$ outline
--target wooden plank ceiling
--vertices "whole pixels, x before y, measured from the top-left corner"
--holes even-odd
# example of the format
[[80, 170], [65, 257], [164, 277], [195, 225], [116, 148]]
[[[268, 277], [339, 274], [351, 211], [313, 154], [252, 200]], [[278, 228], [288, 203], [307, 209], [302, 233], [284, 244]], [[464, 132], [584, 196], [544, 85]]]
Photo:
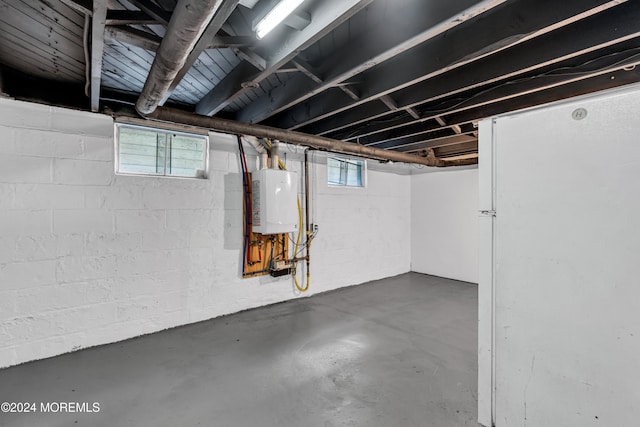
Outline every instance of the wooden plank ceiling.
[[[224, 0], [172, 84], [165, 104], [194, 112], [305, 132], [378, 148], [425, 155], [431, 150], [442, 159], [477, 157], [477, 122], [484, 117], [590, 92], [640, 81], [640, 2], [620, 0], [362, 0], [307, 0], [278, 28], [262, 40], [257, 40], [252, 25], [273, 6], [274, 0]], [[0, 0], [0, 92], [13, 97], [95, 110], [133, 104], [141, 91], [176, 5], [176, 0]]]

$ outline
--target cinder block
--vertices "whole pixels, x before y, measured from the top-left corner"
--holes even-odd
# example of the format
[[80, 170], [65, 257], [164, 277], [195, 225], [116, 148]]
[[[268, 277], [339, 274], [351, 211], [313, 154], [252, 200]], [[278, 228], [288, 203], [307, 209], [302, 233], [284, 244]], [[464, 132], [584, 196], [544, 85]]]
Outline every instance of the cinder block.
[[55, 153], [55, 145], [54, 140], [60, 138], [60, 134], [56, 134], [45, 130], [29, 129], [21, 129], [16, 132], [16, 141], [15, 145], [16, 151], [19, 154], [27, 156], [46, 157], [54, 157]]
[[[109, 277], [92, 280], [87, 281], [89, 285], [87, 292], [88, 299], [91, 300], [91, 298], [98, 297], [101, 293], [108, 292], [109, 294], [109, 301], [120, 301], [121, 303], [125, 303], [135, 295], [135, 285], [143, 276], [138, 276], [134, 277], [130, 276], [126, 276], [119, 273]], [[94, 295], [91, 291], [94, 287], [96, 291]]]
[[164, 210], [119, 210], [115, 212], [115, 227], [117, 232], [157, 231], [164, 230], [166, 219]]
[[10, 249], [10, 261], [22, 262], [27, 261], [38, 261], [72, 255], [81, 256], [84, 252], [84, 234], [65, 234], [59, 235], [49, 234], [41, 236], [22, 236], [8, 237], [11, 241], [0, 238], [0, 260], [2, 259], [4, 252], [3, 240], [7, 242], [6, 247]]
[[14, 290], [37, 286], [52, 284], [56, 282], [55, 271], [56, 261], [52, 260], [46, 260], [44, 261], [22, 262], [16, 262], [0, 265], [0, 282], [4, 290]]
[[0, 175], [0, 182], [9, 183], [48, 183], [52, 182], [51, 170], [52, 166], [52, 159], [48, 158], [16, 155], [4, 155], [0, 157], [0, 169], [2, 172]]
[[15, 305], [19, 313], [41, 313], [53, 310], [67, 309], [81, 306], [87, 304], [87, 297], [86, 295], [87, 283], [79, 282], [81, 283], [61, 284], [52, 285], [20, 290], [16, 292], [16, 300]]
[[154, 292], [172, 292], [179, 289], [185, 289], [190, 288], [190, 285], [192, 276], [191, 272], [186, 271], [184, 270], [178, 270], [166, 271], [153, 274], [155, 283], [154, 284], [155, 288]]
[[83, 158], [90, 160], [96, 160], [114, 162], [115, 154], [115, 148], [112, 134], [106, 137], [87, 136], [82, 137], [83, 153]]
[[16, 152], [25, 155], [40, 157], [49, 157], [73, 159], [80, 159], [85, 158], [84, 149], [83, 136], [73, 133], [63, 133], [44, 130], [21, 129], [16, 132], [16, 141], [15, 146]]
[[15, 256], [16, 242], [17, 236], [4, 236], [0, 235], [0, 264], [6, 263], [14, 260]]
[[216, 258], [214, 249], [206, 248], [193, 249], [192, 247], [184, 257], [185, 259], [185, 265], [192, 269], [193, 271], [197, 271], [201, 269], [205, 269], [213, 265], [218, 261]]
[[55, 275], [57, 283], [65, 283], [78, 282], [111, 277], [117, 274], [116, 255], [102, 255], [100, 256], [71, 256], [59, 258], [55, 264]]
[[15, 248], [13, 259], [14, 261], [23, 262], [43, 260], [49, 260], [57, 258], [58, 254], [57, 248], [58, 242], [56, 237], [51, 235], [45, 236], [19, 236], [15, 238], [14, 248]]
[[[176, 292], [149, 296], [139, 297], [131, 300], [129, 304], [125, 305], [119, 305], [117, 309], [117, 317], [118, 321], [128, 321], [142, 319], [157, 318], [174, 311], [178, 308], [184, 307], [186, 300], [186, 290]], [[161, 325], [165, 327], [169, 325]]]
[[79, 209], [84, 207], [84, 191], [82, 187], [76, 186], [49, 184], [16, 184], [15, 189], [15, 200], [14, 207], [20, 209]]
[[[58, 334], [54, 332], [51, 320], [45, 316], [40, 314], [32, 314], [7, 320], [1, 324], [2, 330], [7, 338], [3, 340], [3, 344], [8, 346], [35, 341]], [[37, 354], [40, 358], [41, 351], [39, 350], [29, 355]]]
[[210, 150], [209, 164], [210, 166], [209, 171], [222, 171], [226, 172], [229, 168], [229, 153], [225, 152], [217, 151]]
[[154, 273], [170, 270], [171, 266], [168, 251], [150, 251], [148, 252], [135, 252], [127, 254], [121, 254], [117, 255], [115, 270], [116, 275], [128, 277], [128, 276], [139, 275]]
[[97, 304], [87, 305], [70, 309], [58, 311], [51, 313], [52, 322], [57, 330], [64, 331], [67, 333], [72, 333], [82, 331], [90, 331], [94, 328], [110, 324], [116, 321], [116, 305], [113, 303]]
[[117, 312], [116, 317], [118, 322], [125, 322], [140, 319], [147, 319], [157, 313], [159, 308], [159, 300], [155, 297], [145, 297], [143, 298], [137, 298], [124, 305], [119, 305], [117, 308]]
[[222, 222], [219, 227], [213, 227], [212, 229], [202, 230], [195, 230], [190, 232], [189, 245], [192, 248], [212, 248], [221, 246], [224, 241], [223, 237], [222, 226]]
[[87, 255], [117, 254], [135, 251], [140, 249], [142, 245], [142, 237], [141, 233], [87, 233], [85, 237], [85, 251]]
[[209, 188], [172, 188], [169, 186], [162, 186], [160, 187], [147, 187], [143, 189], [143, 199], [144, 207], [150, 209], [205, 209], [214, 207], [214, 194]]
[[81, 210], [55, 210], [53, 213], [53, 229], [55, 234], [70, 234], [84, 232], [113, 232], [113, 220], [112, 213], [106, 210], [90, 209], [83, 209]]
[[0, 183], [0, 209], [10, 209], [14, 207], [15, 189], [15, 184]]
[[[91, 281], [85, 284], [85, 289], [86, 303], [92, 304], [108, 302], [117, 300], [123, 294], [118, 293], [118, 289], [114, 287], [115, 279], [110, 278], [106, 279], [102, 279]], [[130, 280], [128, 280], [129, 284]]]
[[2, 125], [0, 121], [0, 154], [17, 154], [15, 144], [17, 129], [12, 127]]
[[15, 317], [17, 312], [16, 311], [16, 299], [17, 291], [8, 291], [2, 290], [0, 293], [0, 324], [4, 320]]
[[161, 184], [161, 182], [169, 182], [172, 180], [165, 178], [161, 177], [147, 176], [136, 175], [116, 174], [112, 184], [117, 187], [138, 187], [157, 186]]
[[57, 245], [56, 246], [56, 251], [57, 257], [75, 256], [79, 256], [84, 254], [85, 250], [84, 245], [84, 235], [80, 233], [72, 234], [55, 235]]
[[0, 117], [3, 125], [12, 127], [38, 129], [49, 129], [50, 125], [50, 121], [51, 107], [33, 103], [0, 98]]
[[115, 174], [113, 168], [113, 164], [109, 162], [70, 159], [54, 159], [54, 182], [59, 184], [82, 185], [110, 185], [113, 181]]
[[152, 250], [183, 249], [189, 247], [189, 235], [186, 233], [181, 231], [162, 230], [158, 231], [148, 231], [143, 233], [142, 240], [142, 250]]
[[208, 229], [211, 225], [213, 216], [212, 214], [212, 210], [205, 209], [191, 210], [184, 210], [166, 210], [167, 220], [167, 228], [171, 230], [186, 231]]
[[80, 159], [84, 157], [84, 149], [81, 137], [74, 134], [56, 134], [60, 136], [54, 140], [54, 151], [53, 156], [57, 158]]
[[96, 113], [92, 113], [61, 108], [53, 107], [51, 110], [51, 125], [49, 129], [60, 132], [65, 132], [83, 135], [92, 135], [102, 137], [108, 137], [113, 134], [113, 120], [111, 116]]
[[85, 196], [85, 207], [92, 209], [139, 209], [143, 208], [142, 195], [142, 191], [143, 187], [139, 186], [123, 185], [118, 184], [107, 187], [103, 186], [84, 186]]
[[[187, 271], [191, 263], [191, 258], [192, 250], [184, 249], [176, 249], [164, 252], [167, 254], [167, 260], [165, 264], [166, 270], [181, 271]], [[202, 267], [202, 265], [198, 263], [197, 267]]]
[[96, 286], [109, 286], [112, 290], [112, 298], [120, 302], [121, 305], [125, 305], [133, 298], [142, 295], [159, 292], [158, 280], [156, 278], [156, 274], [161, 276], [166, 273], [145, 273], [147, 274], [126, 275], [120, 270], [118, 276], [106, 279], [96, 282]]
[[23, 235], [27, 236], [50, 235], [52, 228], [52, 215], [50, 210], [13, 210], [11, 211], [0, 211], [0, 235], [5, 236], [19, 236]]

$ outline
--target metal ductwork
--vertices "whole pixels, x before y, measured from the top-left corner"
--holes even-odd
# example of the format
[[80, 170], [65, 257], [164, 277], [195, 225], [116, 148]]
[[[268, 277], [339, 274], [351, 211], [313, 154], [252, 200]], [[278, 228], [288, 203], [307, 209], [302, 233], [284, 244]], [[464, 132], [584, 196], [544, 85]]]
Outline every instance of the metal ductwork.
[[154, 120], [204, 128], [224, 133], [250, 135], [261, 138], [266, 138], [277, 140], [296, 145], [308, 146], [316, 149], [386, 161], [418, 164], [437, 167], [459, 166], [477, 164], [477, 159], [445, 160], [436, 158], [433, 150], [429, 148], [427, 157], [394, 151], [375, 148], [329, 138], [266, 126], [200, 115], [176, 109], [161, 106], [146, 118]]
[[169, 89], [178, 72], [182, 69], [189, 54], [224, 0], [179, 0], [173, 12], [165, 35], [159, 47], [140, 96], [136, 104], [136, 110], [143, 116], [152, 113], [157, 107]]

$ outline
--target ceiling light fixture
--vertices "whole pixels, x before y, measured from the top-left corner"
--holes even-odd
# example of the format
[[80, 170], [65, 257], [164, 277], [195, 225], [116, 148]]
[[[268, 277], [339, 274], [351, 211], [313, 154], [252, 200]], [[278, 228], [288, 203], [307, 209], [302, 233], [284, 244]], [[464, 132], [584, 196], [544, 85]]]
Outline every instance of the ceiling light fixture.
[[262, 39], [296, 9], [304, 0], [281, 0], [278, 4], [261, 19], [256, 26], [256, 35], [258, 39]]

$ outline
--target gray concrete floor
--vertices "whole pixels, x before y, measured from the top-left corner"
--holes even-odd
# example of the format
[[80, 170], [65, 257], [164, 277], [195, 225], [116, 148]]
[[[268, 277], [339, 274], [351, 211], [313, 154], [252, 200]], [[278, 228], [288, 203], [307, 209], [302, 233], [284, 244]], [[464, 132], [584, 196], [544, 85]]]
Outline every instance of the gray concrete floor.
[[345, 426], [388, 427], [425, 426], [444, 427], [476, 426], [476, 395], [477, 285], [412, 273], [399, 276], [312, 297], [248, 311], [131, 340], [30, 363], [0, 371], [0, 402], [99, 402], [101, 412], [78, 414], [0, 414], [0, 426], [109, 426], [187, 427], [192, 426], [267, 427]]

